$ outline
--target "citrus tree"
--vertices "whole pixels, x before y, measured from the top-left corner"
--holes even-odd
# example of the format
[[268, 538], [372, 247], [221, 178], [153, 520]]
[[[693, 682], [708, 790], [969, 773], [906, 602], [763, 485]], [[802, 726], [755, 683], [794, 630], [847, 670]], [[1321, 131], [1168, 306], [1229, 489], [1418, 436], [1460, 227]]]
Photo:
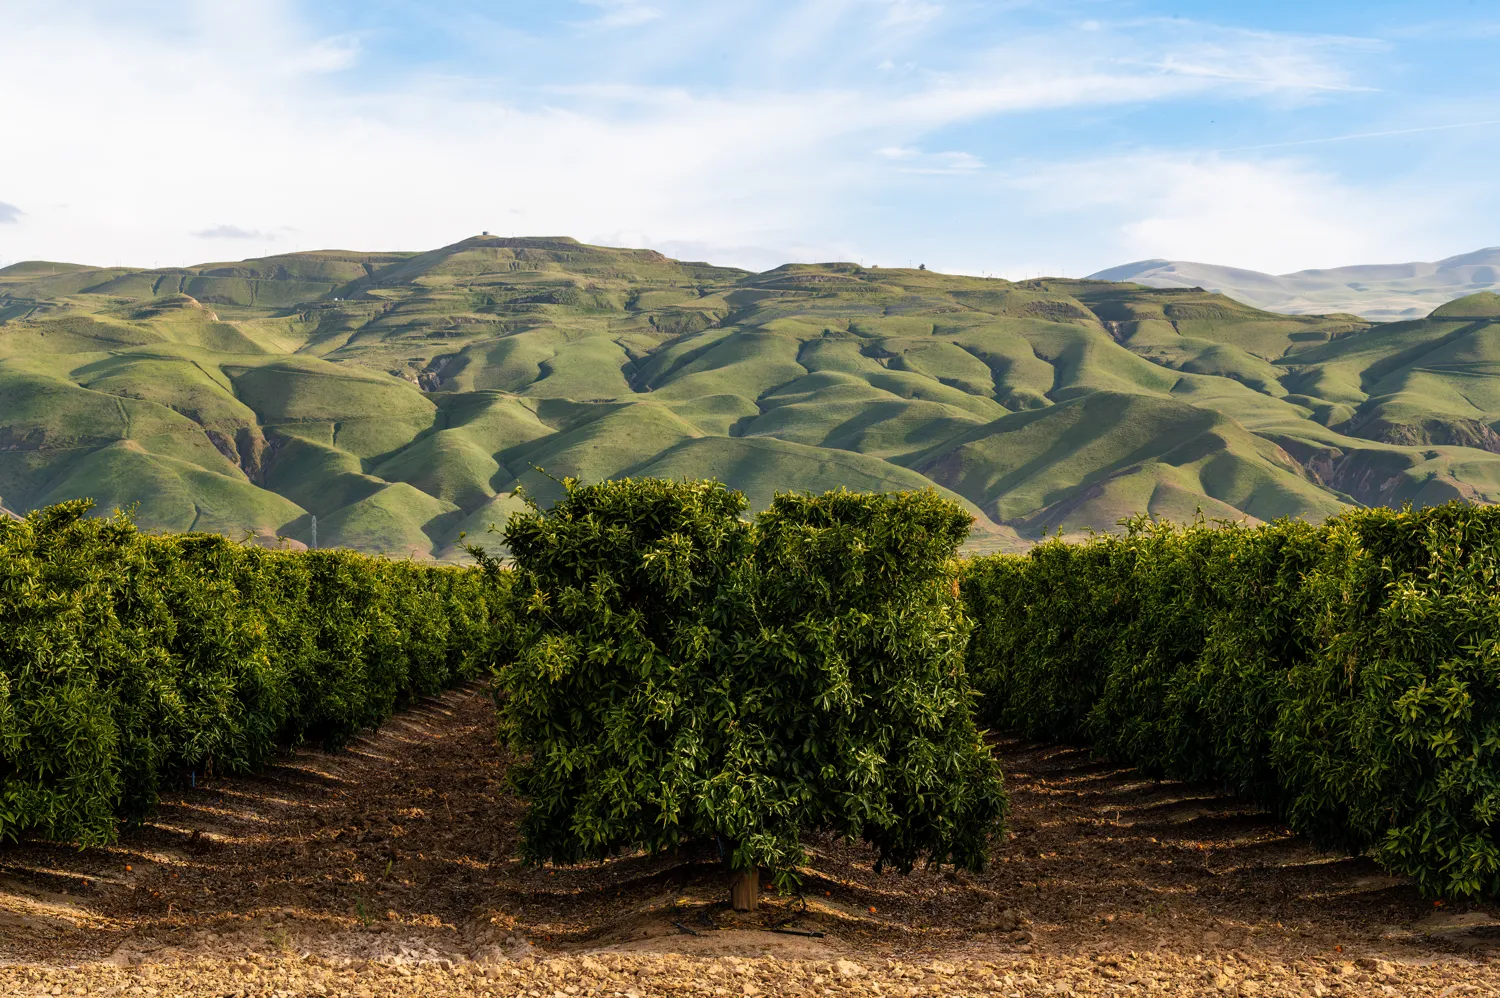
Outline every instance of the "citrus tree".
[[31, 512], [22, 520], [0, 518], [0, 789], [0, 844], [25, 836], [94, 845], [111, 841], [122, 822], [144, 818], [164, 789], [195, 781], [199, 773], [240, 773], [258, 770], [279, 750], [311, 740], [335, 748], [416, 698], [473, 678], [510, 652], [510, 578], [502, 572], [391, 562], [346, 551], [286, 552], [236, 544], [218, 535], [150, 535], [139, 532], [126, 515], [91, 517], [92, 501], [77, 500]]
[[801, 841], [808, 834], [827, 831], [873, 844], [881, 861], [907, 871], [920, 858], [978, 868], [1005, 804], [999, 773], [974, 726], [962, 656], [969, 629], [952, 580], [951, 560], [970, 523], [964, 512], [933, 494], [781, 496], [753, 526], [742, 521], [745, 498], [717, 483], [626, 480], [585, 486], [569, 480], [564, 498], [547, 512], [535, 507], [511, 517], [505, 536], [518, 565], [517, 614], [525, 630], [521, 653], [498, 677], [502, 730], [524, 757], [515, 777], [530, 806], [521, 830], [528, 860], [570, 863], [639, 848], [662, 852], [694, 840], [717, 839], [732, 870], [736, 907], [754, 907], [761, 868], [789, 887], [805, 857]]

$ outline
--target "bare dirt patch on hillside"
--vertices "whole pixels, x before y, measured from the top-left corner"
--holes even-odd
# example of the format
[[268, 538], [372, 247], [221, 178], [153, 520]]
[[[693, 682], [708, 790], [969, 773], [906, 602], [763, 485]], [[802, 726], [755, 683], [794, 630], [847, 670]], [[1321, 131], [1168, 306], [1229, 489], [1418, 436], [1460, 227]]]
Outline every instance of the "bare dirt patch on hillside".
[[1264, 815], [1204, 788], [1151, 781], [1073, 748], [998, 742], [1012, 801], [1008, 833], [984, 874], [874, 872], [868, 850], [831, 841], [818, 842], [799, 897], [771, 896], [754, 916], [727, 911], [727, 880], [711, 851], [563, 869], [525, 869], [514, 858], [521, 803], [504, 784], [506, 756], [492, 745], [493, 711], [482, 691], [469, 688], [416, 707], [339, 753], [299, 752], [258, 777], [204, 780], [165, 799], [157, 817], [110, 848], [83, 850], [40, 844], [0, 847], [0, 994], [284, 994], [875, 994], [1478, 994], [1500, 990], [1500, 917], [1492, 906], [1434, 905], [1366, 861], [1318, 853]]

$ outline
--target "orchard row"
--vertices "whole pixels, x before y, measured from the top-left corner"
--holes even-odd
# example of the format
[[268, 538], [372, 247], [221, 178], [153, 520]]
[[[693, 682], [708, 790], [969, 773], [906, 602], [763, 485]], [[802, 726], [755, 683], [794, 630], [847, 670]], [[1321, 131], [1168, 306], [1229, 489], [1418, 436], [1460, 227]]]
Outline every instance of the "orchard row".
[[749, 521], [742, 496], [715, 483], [630, 480], [569, 488], [559, 504], [514, 515], [505, 530], [516, 567], [445, 568], [336, 552], [271, 552], [209, 535], [144, 536], [123, 517], [93, 518], [79, 501], [0, 526], [0, 841], [29, 836], [98, 844], [149, 812], [159, 792], [203, 773], [250, 772], [297, 744], [339, 745], [410, 701], [475, 678], [492, 678], [503, 737], [521, 754], [512, 776], [529, 803], [521, 834], [526, 859], [565, 863], [716, 840], [741, 891], [761, 868], [794, 882], [808, 834], [827, 831], [870, 843], [882, 863], [904, 870], [921, 861], [980, 867], [1005, 811], [1001, 777], [978, 725], [1085, 744], [1155, 775], [1215, 783], [1278, 812], [1294, 829], [1331, 848], [1365, 852], [1435, 895], [1500, 895], [1500, 655], [1500, 509], [1453, 504], [1417, 511], [1357, 510], [1316, 526], [1292, 520], [1257, 526], [1130, 522], [1124, 534], [1040, 544], [1025, 555], [958, 560], [969, 516], [934, 493], [783, 495]]

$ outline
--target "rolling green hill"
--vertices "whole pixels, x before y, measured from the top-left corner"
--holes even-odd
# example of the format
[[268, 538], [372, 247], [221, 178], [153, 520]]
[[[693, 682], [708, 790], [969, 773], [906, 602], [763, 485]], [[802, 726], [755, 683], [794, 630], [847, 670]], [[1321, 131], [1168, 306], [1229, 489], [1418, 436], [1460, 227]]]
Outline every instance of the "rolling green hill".
[[553, 477], [714, 476], [745, 491], [758, 509], [779, 489], [938, 487], [976, 515], [975, 546], [1010, 549], [1051, 530], [1111, 529], [1125, 515], [1321, 518], [1347, 505], [1500, 498], [1500, 296], [1487, 292], [1448, 303], [1424, 319], [1377, 325], [1354, 317], [1269, 314], [1204, 291], [1082, 280], [1001, 281], [850, 264], [788, 265], [760, 274], [554, 238], [475, 237], [425, 254], [322, 252], [154, 271], [35, 262], [0, 269], [0, 505], [16, 512], [86, 494], [106, 507], [134, 505], [144, 526], [309, 541], [315, 515], [320, 543], [402, 555], [449, 557], [516, 506], [517, 485], [547, 499], [560, 491]]

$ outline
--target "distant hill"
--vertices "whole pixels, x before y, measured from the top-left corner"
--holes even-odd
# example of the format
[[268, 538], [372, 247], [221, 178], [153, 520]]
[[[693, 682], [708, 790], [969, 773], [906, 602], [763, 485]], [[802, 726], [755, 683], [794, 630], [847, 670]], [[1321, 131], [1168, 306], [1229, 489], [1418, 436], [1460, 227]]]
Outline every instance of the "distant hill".
[[937, 488], [972, 511], [977, 549], [1016, 548], [1052, 530], [1112, 529], [1126, 515], [1321, 518], [1349, 505], [1500, 498], [1500, 296], [1473, 294], [1414, 321], [1376, 325], [1355, 317], [1271, 314], [1211, 292], [1092, 280], [1004, 281], [838, 263], [785, 266], [760, 274], [554, 238], [474, 238], [426, 253], [317, 252], [154, 271], [29, 262], [0, 270], [0, 504], [19, 512], [75, 496], [94, 496], [104, 509], [135, 504], [144, 526], [309, 541], [315, 515], [320, 543], [407, 556], [450, 558], [517, 507], [518, 485], [547, 500], [559, 492], [551, 477], [714, 476], [744, 491], [758, 509], [778, 490]]
[[1431, 263], [1353, 266], [1280, 275], [1184, 261], [1146, 260], [1094, 273], [1089, 279], [1132, 282], [1162, 288], [1200, 287], [1267, 310], [1295, 314], [1347, 313], [1378, 321], [1421, 318], [1449, 300], [1486, 290], [1500, 290], [1500, 247], [1493, 247]]

